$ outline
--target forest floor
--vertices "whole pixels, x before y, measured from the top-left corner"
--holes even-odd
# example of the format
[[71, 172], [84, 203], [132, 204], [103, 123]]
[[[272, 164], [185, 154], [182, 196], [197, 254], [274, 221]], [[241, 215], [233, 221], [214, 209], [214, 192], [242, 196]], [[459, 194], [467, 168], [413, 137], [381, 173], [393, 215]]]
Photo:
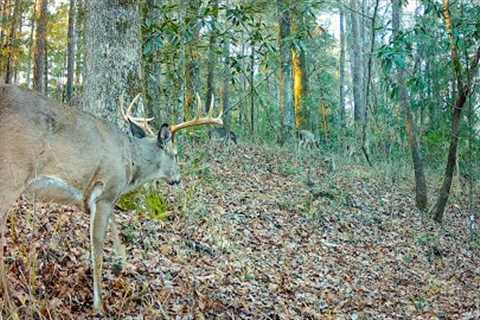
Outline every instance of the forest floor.
[[[110, 240], [106, 247], [103, 288], [107, 318], [114, 319], [480, 319], [480, 252], [478, 244], [470, 241], [465, 222], [466, 214], [454, 196], [446, 212], [444, 226], [440, 227], [414, 208], [412, 180], [394, 174], [389, 176], [358, 165], [338, 165], [315, 154], [300, 156], [283, 149], [244, 145], [226, 148], [218, 146], [186, 148], [183, 158], [183, 186], [177, 188], [161, 187], [167, 201], [168, 217], [161, 220], [148, 218], [145, 214], [116, 211], [128, 257], [123, 272], [114, 272]], [[21, 200], [10, 216], [6, 256], [8, 276], [18, 313], [22, 319], [81, 319], [102, 318], [92, 312], [92, 282], [89, 257], [89, 216], [71, 207], [37, 203], [34, 212], [31, 204]]]

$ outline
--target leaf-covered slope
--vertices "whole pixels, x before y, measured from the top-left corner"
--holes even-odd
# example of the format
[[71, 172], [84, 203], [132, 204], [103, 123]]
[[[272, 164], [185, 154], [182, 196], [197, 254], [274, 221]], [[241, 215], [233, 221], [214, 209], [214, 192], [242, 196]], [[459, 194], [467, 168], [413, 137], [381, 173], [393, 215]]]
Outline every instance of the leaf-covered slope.
[[[177, 318], [274, 319], [429, 319], [433, 318], [472, 319], [480, 317], [480, 260], [477, 249], [470, 249], [464, 223], [465, 217], [456, 205], [449, 208], [447, 225], [441, 230], [415, 210], [411, 187], [407, 181], [388, 183], [360, 167], [352, 166], [334, 170], [331, 163], [320, 160], [318, 156], [295, 156], [286, 150], [272, 150], [247, 145], [224, 150], [219, 146], [186, 148], [183, 167], [185, 175], [181, 189], [161, 188], [169, 205], [169, 221], [149, 221], [143, 213], [116, 212], [128, 254], [128, 263], [118, 276], [112, 272], [111, 244], [107, 244], [104, 277], [104, 296], [109, 316], [120, 319], [127, 316], [149, 319]], [[37, 204], [35, 210], [26, 201], [20, 201], [10, 216], [7, 252], [8, 276], [21, 318], [91, 318], [92, 286], [88, 245], [88, 215], [74, 209], [55, 205]]]

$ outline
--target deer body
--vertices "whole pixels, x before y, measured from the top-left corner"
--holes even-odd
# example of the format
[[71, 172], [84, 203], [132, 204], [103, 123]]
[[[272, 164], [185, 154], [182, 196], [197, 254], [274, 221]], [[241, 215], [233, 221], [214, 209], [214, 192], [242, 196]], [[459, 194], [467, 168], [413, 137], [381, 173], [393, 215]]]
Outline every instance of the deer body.
[[299, 130], [298, 133], [299, 141], [299, 145], [298, 143], [299, 148], [303, 146], [307, 148], [313, 148], [317, 143], [315, 136], [311, 131], [305, 130]]
[[[159, 179], [163, 179], [172, 184], [179, 182], [180, 176], [176, 160], [176, 151], [169, 126], [163, 126], [156, 138], [146, 137], [138, 138], [125, 135], [115, 128], [91, 115], [54, 102], [37, 93], [8, 85], [0, 85], [0, 217], [5, 224], [7, 211], [23, 191], [34, 192], [40, 198], [44, 200], [77, 205], [91, 216], [90, 232], [94, 283], [94, 306], [98, 309], [102, 309], [101, 288], [101, 276], [104, 239], [115, 201], [123, 194], [130, 191], [147, 182]], [[118, 237], [114, 241], [118, 244]]]

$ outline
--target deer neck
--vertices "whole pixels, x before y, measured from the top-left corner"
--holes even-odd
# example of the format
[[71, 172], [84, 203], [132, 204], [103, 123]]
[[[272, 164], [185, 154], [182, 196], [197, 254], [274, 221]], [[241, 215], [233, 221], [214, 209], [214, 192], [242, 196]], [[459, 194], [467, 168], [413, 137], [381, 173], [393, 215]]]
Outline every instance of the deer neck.
[[148, 158], [151, 157], [151, 153], [148, 149], [148, 146], [140, 141], [139, 139], [133, 138], [133, 141], [130, 141], [128, 150], [129, 150], [127, 158], [127, 170], [128, 190], [130, 191], [135, 189], [148, 182], [152, 171], [151, 164], [151, 159]]

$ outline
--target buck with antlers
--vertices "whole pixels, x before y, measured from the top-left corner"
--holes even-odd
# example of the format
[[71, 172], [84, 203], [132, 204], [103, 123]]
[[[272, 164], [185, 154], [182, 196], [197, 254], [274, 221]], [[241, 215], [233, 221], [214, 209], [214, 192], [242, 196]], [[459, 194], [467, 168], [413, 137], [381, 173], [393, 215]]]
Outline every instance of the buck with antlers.
[[[0, 202], [1, 234], [4, 234], [8, 209], [23, 191], [34, 192], [37, 198], [54, 202], [74, 204], [90, 214], [90, 232], [94, 290], [94, 307], [98, 310], [102, 310], [101, 282], [104, 240], [115, 202], [120, 196], [148, 182], [160, 179], [166, 180], [170, 184], [180, 183], [180, 175], [177, 163], [177, 153], [174, 141], [174, 133], [181, 129], [204, 124], [224, 125], [220, 117], [214, 118], [210, 116], [170, 126], [166, 124], [162, 125], [157, 135], [153, 137], [153, 131], [147, 124], [151, 119], [144, 119], [131, 116], [131, 110], [139, 96], [137, 96], [125, 112], [121, 106], [122, 117], [129, 122], [133, 137], [124, 134], [109, 124], [98, 119], [91, 115], [63, 105], [58, 104], [32, 91], [24, 90], [16, 86], [0, 85]], [[5, 274], [2, 274], [4, 293], [8, 292]], [[3, 244], [1, 254], [3, 259]], [[117, 236], [115, 242], [119, 241]]]

